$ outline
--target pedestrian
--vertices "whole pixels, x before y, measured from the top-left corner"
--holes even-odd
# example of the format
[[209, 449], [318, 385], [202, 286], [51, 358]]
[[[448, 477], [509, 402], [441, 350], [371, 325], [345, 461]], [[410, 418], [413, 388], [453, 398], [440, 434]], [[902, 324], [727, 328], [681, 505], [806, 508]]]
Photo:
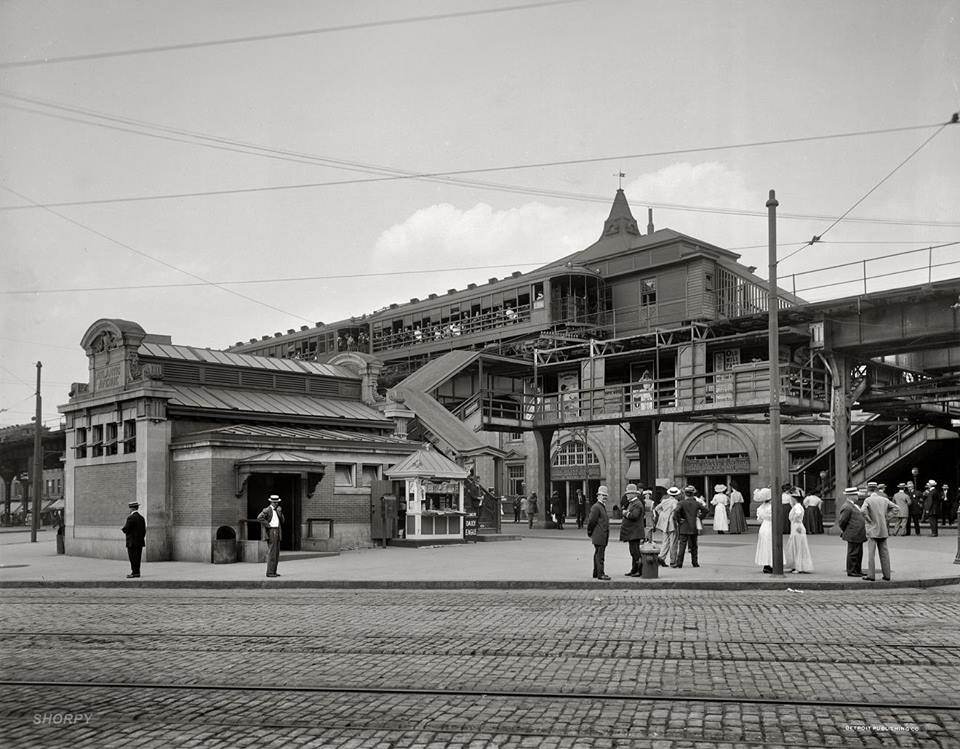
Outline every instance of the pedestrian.
[[534, 526], [535, 519], [538, 512], [537, 493], [535, 491], [530, 494], [528, 501], [527, 513], [528, 519], [528, 527], [532, 529]]
[[804, 509], [804, 516], [803, 521], [804, 527], [808, 535], [824, 534], [822, 510], [821, 508], [822, 500], [816, 492], [812, 492], [803, 498], [802, 504]]
[[913, 525], [916, 535], [920, 537], [920, 523], [923, 513], [923, 496], [915, 486], [913, 481], [908, 481], [906, 492], [910, 498], [909, 502], [907, 524], [905, 536], [909, 536], [911, 525]]
[[593, 568], [593, 578], [606, 581], [612, 579], [604, 572], [606, 546], [609, 540], [609, 519], [606, 504], [608, 497], [608, 488], [602, 484], [598, 489], [596, 501], [591, 509], [587, 525], [587, 533], [594, 547]]
[[742, 534], [747, 532], [746, 518], [744, 508], [744, 497], [738, 490], [732, 481], [730, 484], [730, 494], [729, 533], [734, 534]]
[[900, 482], [897, 487], [897, 491], [893, 497], [893, 501], [897, 507], [897, 520], [891, 535], [899, 536], [903, 536], [908, 529], [909, 521], [909, 512], [910, 498], [906, 491], [907, 487], [906, 483]]
[[674, 486], [669, 488], [664, 496], [655, 508], [656, 520], [656, 527], [662, 534], [658, 559], [659, 566], [666, 567], [668, 563], [667, 560], [669, 555], [669, 565], [675, 568], [677, 559], [678, 540], [674, 515], [681, 494], [680, 489]]
[[406, 527], [407, 505], [406, 500], [401, 498], [398, 503], [397, 517], [399, 537], [405, 539], [406, 537]]
[[888, 530], [888, 513], [897, 513], [897, 506], [886, 497], [880, 490], [871, 494], [863, 503], [862, 510], [868, 542], [868, 574], [863, 577], [868, 581], [875, 581], [875, 554], [879, 552], [882, 576], [884, 581], [891, 581], [891, 571], [889, 555], [887, 546]]
[[790, 483], [784, 483], [781, 488], [781, 504], [782, 508], [781, 515], [781, 530], [783, 535], [789, 534], [790, 530], [789, 513], [791, 505], [793, 488]]
[[924, 517], [930, 524], [931, 532], [931, 536], [938, 537], [938, 526], [942, 500], [940, 494], [936, 481], [931, 479], [927, 483], [923, 496], [923, 511]]
[[729, 529], [729, 523], [727, 513], [727, 506], [729, 503], [729, 498], [726, 493], [726, 486], [723, 484], [716, 484], [714, 488], [715, 493], [710, 503], [715, 507], [713, 527], [714, 531], [719, 534], [725, 534]]
[[760, 523], [758, 538], [755, 555], [755, 564], [761, 566], [763, 573], [772, 574], [773, 551], [772, 536], [773, 532], [772, 521], [771, 492], [769, 488], [764, 487], [754, 491], [753, 500], [757, 505], [756, 516]]
[[560, 495], [558, 491], [554, 491], [551, 496], [551, 510], [556, 527], [559, 530], [563, 530], [565, 519], [565, 500]]
[[805, 511], [801, 502], [803, 491], [798, 488], [794, 493], [789, 517], [791, 525], [791, 532], [784, 547], [785, 569], [790, 568], [795, 573], [810, 573], [814, 571], [811, 553], [810, 553], [804, 521]]
[[522, 503], [520, 495], [515, 496], [513, 501], [514, 523], [517, 524], [520, 522], [521, 511], [521, 507]]
[[267, 538], [269, 545], [267, 559], [266, 577], [279, 577], [277, 570], [279, 558], [279, 550], [282, 533], [283, 516], [280, 507], [281, 498], [273, 493], [269, 498], [270, 505], [260, 512], [257, 518]]
[[953, 507], [953, 500], [949, 492], [949, 484], [943, 483], [941, 489], [941, 504], [940, 525], [946, 527], [952, 524], [954, 514]]
[[641, 568], [640, 547], [644, 537], [644, 506], [640, 492], [635, 484], [631, 483], [626, 486], [625, 494], [627, 505], [623, 512], [623, 517], [620, 529], [619, 539], [623, 542], [627, 542], [631, 559], [631, 568], [625, 576], [637, 577], [641, 575]]
[[586, 499], [584, 493], [581, 489], [577, 489], [575, 497], [576, 507], [576, 520], [578, 529], [582, 529], [586, 521], [587, 507]]
[[654, 491], [651, 489], [644, 489], [642, 492], [642, 499], [644, 506], [644, 541], [650, 543], [652, 542], [654, 523], [654, 499], [653, 501]]
[[850, 577], [863, 577], [862, 565], [863, 545], [867, 539], [864, 516], [858, 503], [859, 493], [857, 487], [849, 487], [844, 490], [844, 502], [837, 517], [837, 523], [841, 530], [841, 538], [847, 543], [846, 574]]
[[146, 527], [144, 518], [138, 511], [139, 505], [138, 501], [131, 501], [127, 503], [130, 511], [121, 530], [125, 535], [125, 543], [131, 567], [131, 573], [127, 575], [127, 579], [140, 577], [142, 552], [145, 545], [145, 537]]
[[688, 485], [684, 490], [684, 495], [674, 512], [674, 517], [677, 527], [677, 531], [679, 539], [677, 556], [675, 568], [682, 568], [686, 549], [689, 545], [692, 567], [699, 567], [698, 550], [698, 522], [705, 509], [705, 500], [702, 505], [696, 495], [696, 488]]

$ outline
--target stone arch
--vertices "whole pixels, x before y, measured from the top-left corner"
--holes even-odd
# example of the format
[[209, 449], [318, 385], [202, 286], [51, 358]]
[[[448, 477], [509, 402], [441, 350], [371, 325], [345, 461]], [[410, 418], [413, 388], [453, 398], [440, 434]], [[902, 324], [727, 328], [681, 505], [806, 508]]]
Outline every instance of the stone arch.
[[88, 355], [115, 348], [130, 347], [135, 350], [146, 336], [144, 329], [137, 323], [125, 320], [102, 318], [93, 323], [87, 330], [81, 340], [81, 345]]
[[[571, 432], [562, 432], [557, 434], [551, 446], [549, 459], [551, 466], [556, 466], [555, 460], [560, 450], [572, 443], [577, 442], [583, 443], [587, 449], [596, 459], [596, 463], [588, 463], [588, 465], [597, 465], [599, 469], [601, 477], [607, 477], [606, 466], [606, 459], [602, 447], [596, 439], [592, 439], [590, 433], [587, 434], [585, 439], [583, 433]], [[589, 454], [586, 459], [589, 461]]]
[[759, 451], [750, 433], [738, 425], [731, 424], [703, 425], [691, 431], [680, 443], [674, 455], [673, 476], [682, 476], [684, 472], [684, 458], [693, 451], [701, 450], [706, 453], [734, 452], [733, 447], [740, 446], [739, 452], [746, 452], [750, 459], [750, 474], [759, 474]]

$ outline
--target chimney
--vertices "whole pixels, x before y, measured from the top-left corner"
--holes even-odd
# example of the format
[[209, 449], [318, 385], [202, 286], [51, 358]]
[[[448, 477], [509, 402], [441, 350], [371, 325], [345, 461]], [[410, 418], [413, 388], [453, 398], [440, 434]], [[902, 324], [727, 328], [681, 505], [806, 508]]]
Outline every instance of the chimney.
[[653, 212], [652, 208], [648, 208], [648, 218], [647, 231], [649, 235], [655, 232], [653, 221]]

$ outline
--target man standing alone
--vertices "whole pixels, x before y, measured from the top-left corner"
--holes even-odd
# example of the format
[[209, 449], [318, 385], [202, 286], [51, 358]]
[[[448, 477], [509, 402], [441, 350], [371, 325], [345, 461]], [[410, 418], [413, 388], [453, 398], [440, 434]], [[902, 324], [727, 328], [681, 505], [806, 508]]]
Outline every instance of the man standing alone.
[[281, 500], [278, 495], [272, 494], [269, 498], [270, 506], [261, 511], [257, 519], [266, 532], [269, 545], [267, 559], [266, 577], [279, 577], [277, 570], [279, 558], [279, 548], [282, 535], [282, 527], [283, 517], [279, 505]]
[[869, 574], [863, 578], [870, 581], [875, 581], [875, 555], [879, 552], [883, 580], [887, 581], [891, 580], [891, 572], [889, 556], [887, 545], [888, 531], [887, 512], [897, 513], [897, 506], [879, 491], [875, 491], [865, 500], [862, 508], [865, 524], [865, 531], [868, 538], [868, 566]]
[[142, 551], [145, 545], [145, 521], [138, 511], [139, 505], [138, 501], [132, 501], [127, 504], [131, 511], [128, 516], [122, 530], [126, 538], [126, 546], [132, 572], [126, 578], [140, 578]]
[[866, 540], [865, 521], [861, 509], [856, 502], [859, 494], [856, 487], [849, 487], [844, 490], [845, 503], [840, 510], [837, 521], [841, 531], [841, 538], [847, 542], [846, 572], [849, 577], [863, 577], [862, 566], [863, 544]]
[[656, 517], [656, 528], [663, 533], [658, 558], [659, 565], [665, 568], [668, 564], [667, 560], [669, 557], [669, 566], [675, 566], [677, 559], [677, 542], [676, 524], [674, 515], [681, 492], [676, 486], [669, 488], [655, 509]]
[[593, 560], [593, 578], [600, 580], [608, 580], [612, 579], [604, 572], [605, 552], [609, 539], [609, 520], [606, 505], [608, 490], [606, 486], [601, 485], [598, 490], [596, 503], [592, 506], [587, 526], [587, 532], [595, 548]]
[[901, 536], [905, 534], [909, 529], [909, 513], [910, 497], [906, 490], [907, 488], [906, 483], [898, 483], [898, 490], [894, 495], [893, 500], [897, 507], [898, 515], [897, 523], [892, 535]]
[[931, 536], [938, 537], [938, 524], [941, 511], [941, 497], [936, 481], [931, 479], [927, 483], [923, 496], [923, 511], [925, 519], [929, 520], [931, 531]]

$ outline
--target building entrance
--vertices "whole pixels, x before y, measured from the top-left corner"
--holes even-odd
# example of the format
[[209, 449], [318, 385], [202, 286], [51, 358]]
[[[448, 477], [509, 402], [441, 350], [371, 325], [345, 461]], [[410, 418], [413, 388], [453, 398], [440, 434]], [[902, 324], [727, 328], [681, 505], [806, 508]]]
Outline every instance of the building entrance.
[[[283, 518], [281, 529], [281, 551], [298, 551], [301, 547], [300, 531], [301, 527], [301, 517], [300, 476], [289, 474], [267, 474], [255, 473], [250, 476], [247, 485], [247, 517], [251, 522], [269, 503], [268, 499], [271, 494], [277, 494], [281, 499], [281, 507]], [[248, 539], [261, 539], [263, 533], [258, 523], [248, 522]]]
[[750, 488], [750, 474], [721, 474], [687, 475], [687, 483], [695, 487], [700, 495], [704, 497], [709, 503], [715, 493], [713, 488], [718, 484], [725, 484], [728, 496], [732, 484], [744, 497], [743, 507], [746, 518], [750, 516], [750, 504], [752, 495]]

